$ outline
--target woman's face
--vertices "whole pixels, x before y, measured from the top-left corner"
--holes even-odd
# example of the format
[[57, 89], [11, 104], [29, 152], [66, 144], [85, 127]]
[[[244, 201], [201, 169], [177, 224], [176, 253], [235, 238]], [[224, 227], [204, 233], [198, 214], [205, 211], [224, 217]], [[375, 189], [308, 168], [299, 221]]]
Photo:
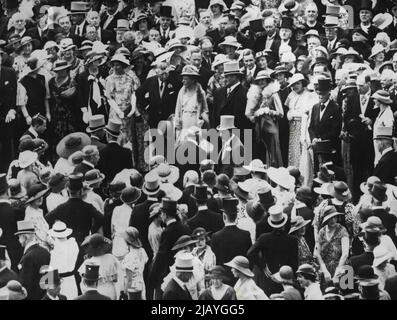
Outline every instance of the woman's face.
[[236, 269], [235, 268], [231, 268], [231, 271], [233, 275], [235, 278], [239, 278], [240, 274], [240, 272]]
[[69, 60], [73, 58], [73, 50], [71, 49], [69, 50], [67, 50], [63, 52], [63, 55], [65, 59]]
[[141, 20], [139, 23], [139, 31], [144, 32], [146, 32], [148, 29], [148, 24], [147, 20]]
[[268, 66], [266, 57], [261, 57], [258, 59], [258, 63], [257, 63], [259, 68], [262, 69], [267, 69]]
[[113, 61], [113, 66], [114, 70], [117, 74], [121, 74], [123, 71], [124, 70], [123, 67], [122, 63], [121, 63], [117, 61], [115, 61], [114, 63]]
[[204, 248], [206, 245], [206, 238], [204, 237], [200, 237], [198, 240], [197, 245], [196, 243], [197, 247], [202, 248]]
[[336, 225], [337, 221], [337, 217], [333, 217], [327, 221], [328, 228], [329, 227], [334, 227]]
[[264, 88], [266, 87], [268, 83], [267, 79], [261, 79], [257, 81], [258, 86], [263, 89]]
[[191, 76], [183, 76], [182, 81], [183, 85], [187, 88], [191, 88], [196, 82]]
[[48, 54], [52, 56], [50, 57], [54, 57], [57, 56], [57, 49], [54, 47], [50, 48], [48, 48], [47, 51]]
[[214, 5], [210, 7], [211, 11], [214, 14], [212, 15], [217, 15], [221, 14], [221, 6], [217, 4], [215, 5]]
[[224, 47], [225, 54], [230, 55], [234, 54], [236, 50], [236, 48], [232, 46], [227, 45], [225, 46]]
[[33, 48], [31, 43], [27, 43], [29, 44], [24, 45], [22, 49], [22, 54], [26, 56], [29, 56], [32, 52], [32, 50]]
[[300, 60], [298, 62], [297, 60], [296, 67], [296, 68], [298, 72], [301, 72], [303, 67], [304, 61]]
[[292, 89], [297, 93], [301, 93], [303, 91], [304, 87], [302, 81], [299, 81], [297, 82], [292, 85]]
[[223, 283], [221, 279], [217, 278], [212, 278], [211, 281], [212, 286], [216, 287], [214, 288], [219, 288], [221, 287]]
[[385, 56], [384, 52], [382, 52], [378, 53], [375, 57], [375, 61], [378, 62], [383, 62], [385, 58]]
[[224, 66], [225, 65], [221, 64], [215, 68], [215, 69], [218, 74], [223, 74], [224, 72]]

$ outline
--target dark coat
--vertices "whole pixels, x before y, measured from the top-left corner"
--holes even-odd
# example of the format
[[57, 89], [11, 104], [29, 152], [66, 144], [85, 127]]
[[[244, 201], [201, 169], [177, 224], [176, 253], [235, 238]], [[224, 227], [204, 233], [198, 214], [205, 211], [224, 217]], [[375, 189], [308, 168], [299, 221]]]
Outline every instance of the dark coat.
[[50, 261], [50, 254], [48, 250], [42, 247], [38, 244], [35, 244], [29, 247], [22, 257], [20, 263], [21, 266], [19, 275], [20, 281], [22, 285], [27, 291], [28, 295], [26, 300], [39, 300], [45, 295], [45, 290], [40, 289], [40, 280], [42, 276], [40, 273], [40, 268], [45, 265], [49, 265]]
[[354, 274], [357, 275], [360, 267], [364, 265], [370, 265], [372, 266], [374, 258], [373, 252], [364, 252], [362, 254], [350, 257], [350, 261], [352, 268], [353, 266]]
[[[61, 294], [58, 295], [59, 300], [67, 300], [67, 297]], [[49, 294], [45, 294], [45, 296], [40, 300], [53, 300], [47, 295]]]
[[90, 290], [75, 298], [74, 300], [111, 300], [111, 298], [107, 296], [101, 294], [96, 290]]
[[101, 42], [105, 44], [108, 44], [115, 41], [116, 40], [115, 35], [115, 33], [112, 29], [112, 31], [104, 29], [101, 28]]
[[83, 175], [84, 176], [86, 172], [90, 171], [90, 170], [94, 169], [94, 167], [87, 164], [87, 163], [81, 162], [83, 163], [78, 164], [75, 168], [73, 172], [73, 174], [75, 174], [82, 173]]
[[0, 288], [2, 288], [7, 285], [7, 283], [11, 280], [19, 280], [18, 276], [15, 272], [11, 270], [6, 267], [6, 268], [1, 271], [0, 272]]
[[212, 235], [211, 244], [211, 248], [214, 253], [216, 257], [216, 265], [222, 265], [230, 261], [235, 257], [239, 255], [246, 256], [248, 250], [252, 244], [249, 232], [244, 230], [239, 229], [236, 225], [225, 226], [225, 227]]
[[285, 231], [279, 230], [275, 230], [269, 233], [262, 234], [256, 241], [248, 251], [247, 256], [250, 261], [261, 268], [265, 268], [267, 266], [272, 274], [277, 273], [282, 265], [289, 265], [293, 270], [297, 270], [298, 266], [298, 245], [297, 240], [289, 235]]
[[48, 214], [45, 218], [50, 227], [50, 229], [56, 220], [62, 220], [67, 226], [73, 230], [72, 237], [75, 237], [76, 240], [80, 245], [90, 231], [94, 234], [103, 224], [104, 218], [102, 213], [98, 211], [90, 204], [78, 198], [72, 198], [60, 205]]
[[330, 100], [320, 121], [320, 104], [313, 105], [313, 108], [309, 128], [310, 139], [319, 138], [323, 140], [331, 140], [332, 145], [336, 150], [340, 150], [339, 141], [339, 136], [341, 131], [342, 123], [342, 113], [340, 108], [334, 101]]
[[368, 30], [368, 33], [364, 31], [361, 27], [361, 24], [355, 27], [357, 28], [364, 32], [368, 35], [368, 39], [371, 45], [372, 43], [373, 45], [373, 41], [378, 33], [383, 31], [373, 25], [370, 26]]
[[203, 65], [202, 65], [199, 71], [200, 76], [199, 81], [199, 82], [201, 85], [203, 90], [206, 91], [207, 89], [208, 84], [209, 80], [212, 76], [215, 73], [210, 69], [212, 68], [208, 68]]
[[391, 300], [397, 300], [397, 276], [393, 276], [393, 277], [386, 279], [385, 286], [384, 290], [388, 292], [390, 296]]
[[0, 100], [0, 122], [3, 126], [4, 121], [7, 114], [10, 109], [16, 109], [16, 99], [17, 79], [15, 71], [12, 68], [0, 67], [0, 93], [1, 91]]
[[37, 26], [34, 27], [30, 28], [27, 30], [25, 35], [28, 36], [32, 37], [34, 46], [34, 49], [38, 49], [43, 48], [44, 45], [47, 40], [48, 42], [48, 39], [46, 37], [46, 32], [42, 32], [41, 36], [40, 34]]
[[187, 224], [193, 232], [194, 228], [202, 227], [207, 231], [212, 233], [216, 232], [220, 230], [224, 227], [224, 224], [223, 219], [221, 214], [214, 212], [207, 208], [206, 210], [200, 210], [191, 218], [187, 221]]
[[174, 279], [171, 279], [164, 291], [163, 296], [163, 300], [192, 300], [192, 298], [188, 290], [187, 289], [185, 290], [182, 288], [180, 286]]
[[91, 145], [93, 145], [97, 146], [98, 150], [101, 151], [105, 148], [107, 144], [102, 142], [103, 141], [100, 141], [96, 136], [92, 136], [91, 134]]
[[171, 114], [175, 113], [175, 107], [178, 93], [181, 85], [174, 76], [170, 73], [164, 88], [163, 94], [160, 98], [160, 93], [158, 76], [148, 78], [136, 92], [137, 102], [142, 109], [146, 108], [149, 119], [149, 126], [152, 128], [156, 128], [160, 120], [167, 120]]
[[159, 285], [160, 285], [163, 279], [169, 271], [169, 267], [173, 264], [174, 256], [175, 252], [171, 251], [172, 248], [179, 237], [183, 235], [190, 235], [191, 231], [188, 226], [184, 225], [179, 220], [168, 225], [164, 230], [161, 236], [160, 241], [159, 248], [157, 253], [154, 259], [151, 271], [150, 270], [149, 281], [150, 285], [154, 288]]
[[105, 148], [100, 152], [100, 159], [97, 167], [105, 176], [105, 181], [108, 182], [112, 181], [116, 174], [125, 169], [132, 169], [132, 155], [131, 150], [122, 147], [116, 143], [112, 142], [107, 144]]
[[388, 152], [382, 156], [375, 168], [374, 171], [373, 175], [378, 177], [383, 183], [394, 184], [394, 179], [397, 175], [397, 152], [393, 151]]
[[387, 235], [393, 240], [394, 244], [397, 244], [397, 239], [395, 231], [397, 220], [396, 216], [395, 216], [387, 211], [386, 209], [382, 208], [374, 208], [373, 211], [373, 216], [380, 218], [384, 227], [386, 230], [385, 234]]

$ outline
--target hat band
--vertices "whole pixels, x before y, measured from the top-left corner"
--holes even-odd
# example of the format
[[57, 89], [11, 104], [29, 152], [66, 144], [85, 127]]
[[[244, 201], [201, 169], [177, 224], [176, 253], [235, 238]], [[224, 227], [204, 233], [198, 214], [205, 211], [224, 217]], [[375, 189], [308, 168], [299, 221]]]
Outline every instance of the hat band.
[[63, 232], [67, 230], [66, 226], [64, 229], [60, 229], [56, 230], [55, 229], [52, 231], [59, 233]]
[[279, 225], [284, 223], [285, 218], [283, 217], [282, 219], [278, 221], [274, 221], [271, 219], [270, 218], [271, 223], [275, 225]]
[[30, 228], [28, 229], [23, 229], [18, 231], [16, 231], [20, 233], [21, 232], [35, 232], [35, 229], [34, 228]]
[[193, 270], [193, 266], [189, 267], [184, 267], [176, 266], [176, 270], [185, 271], [191, 271]]
[[106, 128], [107, 132], [112, 135], [118, 135], [116, 136], [120, 135], [120, 132], [117, 132], [112, 130], [108, 128]]
[[152, 189], [148, 188], [145, 184], [145, 190], [149, 192], [155, 192], [159, 190], [160, 188], [160, 187], [158, 184], [157, 187]]

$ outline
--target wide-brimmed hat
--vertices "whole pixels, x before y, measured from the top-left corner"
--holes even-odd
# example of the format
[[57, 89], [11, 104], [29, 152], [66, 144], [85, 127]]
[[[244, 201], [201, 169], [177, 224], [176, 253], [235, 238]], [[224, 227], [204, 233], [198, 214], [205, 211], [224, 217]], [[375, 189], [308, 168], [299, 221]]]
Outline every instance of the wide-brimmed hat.
[[114, 31], [128, 31], [130, 29], [129, 25], [129, 21], [125, 19], [118, 19], [117, 21], [117, 25], [115, 29], [114, 27]]
[[220, 279], [224, 281], [226, 281], [230, 280], [226, 273], [226, 271], [224, 267], [217, 265], [216, 265], [209, 271], [208, 278], [211, 279]]
[[208, 236], [211, 232], [204, 230], [206, 229], [202, 227], [198, 227], [194, 229], [192, 233], [192, 237], [195, 239], [199, 239], [199, 238]]
[[312, 221], [310, 220], [304, 220], [304, 218], [300, 216], [296, 216], [296, 218], [295, 219], [291, 219], [291, 227], [289, 231], [289, 234], [291, 234], [304, 227], [310, 223]]
[[194, 256], [190, 253], [185, 253], [185, 252], [177, 255], [175, 261], [175, 271], [178, 272], [193, 272], [193, 262]]
[[199, 71], [195, 66], [191, 65], [186, 65], [183, 69], [181, 75], [182, 76], [200, 77], [200, 75]]
[[52, 71], [57, 72], [69, 69], [71, 68], [71, 64], [70, 66], [66, 61], [62, 60], [57, 60], [54, 64]]
[[236, 127], [234, 123], [235, 117], [236, 116], [228, 115], [221, 115], [220, 120], [220, 125], [215, 128], [219, 131], [232, 129], [236, 129]]
[[41, 61], [36, 57], [32, 57], [32, 56], [27, 60], [26, 65], [26, 66], [22, 71], [20, 77], [21, 79], [30, 74], [36, 72], [40, 69], [41, 69], [43, 65], [43, 61]]
[[18, 158], [19, 166], [20, 168], [24, 169], [35, 163], [38, 158], [38, 154], [37, 153], [32, 151], [27, 150], [20, 153]]
[[98, 115], [93, 115], [90, 117], [88, 126], [86, 130], [87, 133], [92, 133], [102, 129], [105, 128], [105, 119], [104, 115], [100, 114], [96, 114]]
[[76, 48], [76, 46], [73, 42], [73, 39], [71, 38], [65, 38], [60, 40], [59, 48], [61, 52], [68, 51], [68, 50]]
[[376, 44], [372, 47], [371, 52], [371, 56], [370, 54], [369, 59], [372, 59], [373, 58], [378, 54], [382, 52], [385, 52], [386, 50], [387, 49], [380, 44]]
[[154, 196], [158, 194], [160, 190], [160, 186], [159, 179], [158, 175], [153, 173], [154, 172], [149, 173], [145, 175], [144, 179], [144, 183], [142, 188], [142, 192], [147, 195], [150, 196]]
[[88, 171], [87, 171], [84, 176], [84, 184], [88, 186], [90, 186], [102, 181], [105, 179], [105, 175], [101, 173], [98, 169], [93, 169]]
[[124, 56], [126, 55], [120, 54], [116, 54], [111, 58], [110, 62], [112, 63], [115, 62], [119, 62], [123, 64], [126, 67], [130, 65], [130, 64], [129, 60]]
[[299, 266], [297, 271], [296, 272], [297, 275], [300, 274], [308, 275], [316, 277], [316, 272], [313, 266], [309, 264], [303, 264]]
[[187, 46], [181, 43], [180, 39], [172, 38], [174, 39], [169, 40], [166, 45], [165, 47], [167, 51], [172, 52], [173, 52], [178, 48], [182, 50], [180, 51], [185, 51], [187, 48]]
[[220, 191], [225, 192], [229, 192], [231, 191], [230, 186], [230, 181], [229, 177], [225, 174], [219, 174], [216, 179], [216, 181], [215, 188]]
[[393, 17], [391, 14], [386, 12], [387, 13], [380, 13], [374, 16], [372, 20], [373, 25], [377, 27], [378, 29], [383, 30], [387, 28], [392, 22], [393, 24]]
[[[26, 195], [26, 191], [21, 185], [20, 181], [16, 179], [10, 179], [8, 182], [9, 188], [9, 192], [10, 198], [17, 199], [21, 199], [25, 197]], [[0, 187], [0, 193], [2, 191]]]
[[254, 82], [256, 82], [260, 80], [266, 79], [271, 81], [272, 79], [271, 75], [268, 71], [264, 70], [262, 70], [258, 72], [254, 80]]
[[265, 164], [259, 159], [253, 159], [248, 166], [243, 166], [243, 167], [252, 172], [260, 172], [265, 173], [267, 172], [267, 168]]
[[250, 187], [246, 182], [239, 182], [237, 183], [237, 187], [233, 189], [234, 194], [239, 198], [247, 201], [253, 198], [252, 197], [250, 194]]
[[257, 190], [257, 192], [259, 199], [260, 204], [265, 208], [268, 208], [276, 203], [277, 198], [272, 194], [272, 190], [270, 186], [266, 188], [261, 188]]
[[225, 40], [218, 45], [218, 46], [220, 49], [224, 46], [229, 46], [237, 48], [239, 48], [241, 45], [237, 40], [235, 37], [231, 36], [227, 36], [223, 39]]
[[273, 278], [278, 282], [282, 284], [293, 284], [294, 282], [294, 274], [293, 269], [289, 266], [285, 265], [280, 268], [278, 272], [273, 275]]
[[371, 96], [372, 98], [378, 100], [383, 103], [386, 104], [392, 104], [393, 102], [394, 101], [390, 98], [390, 94], [387, 91], [383, 90], [378, 90]]
[[100, 266], [99, 265], [92, 262], [90, 262], [85, 265], [85, 271], [82, 275], [83, 278], [90, 281], [95, 281], [99, 280], [99, 270]]
[[377, 245], [373, 251], [374, 257], [373, 263], [373, 267], [378, 267], [378, 266], [386, 261], [388, 261], [392, 258], [392, 254], [388, 248], [382, 245]]
[[217, 55], [216, 55], [213, 62], [212, 63], [211, 67], [213, 71], [214, 71], [216, 67], [230, 61], [230, 59], [224, 54], [219, 54]]
[[367, 221], [359, 225], [364, 232], [383, 233], [387, 231], [387, 230], [383, 225], [382, 221], [379, 217], [375, 216], [372, 216], [368, 217]]
[[105, 131], [110, 135], [114, 137], [118, 137], [120, 135], [122, 124], [120, 120], [114, 119], [109, 119], [108, 123], [105, 128]]
[[112, 241], [106, 238], [102, 235], [98, 233], [95, 233], [90, 236], [86, 237], [86, 238], [80, 246], [84, 246], [88, 245], [86, 252], [90, 257], [100, 256], [107, 253], [110, 253], [112, 248]]
[[361, 183], [360, 186], [360, 190], [365, 194], [370, 194], [370, 190], [372, 189], [374, 183], [376, 182], [380, 182], [381, 180], [376, 176], [369, 176], [366, 181]]
[[278, 185], [284, 188], [285, 189], [293, 189], [295, 185], [295, 180], [290, 174], [287, 168], [282, 167], [278, 168], [270, 167], [267, 172], [268, 178]]
[[[334, 178], [335, 173], [331, 170], [327, 169], [325, 166], [321, 166], [319, 171], [317, 174], [317, 176], [313, 181], [320, 185], [321, 185], [332, 182]], [[325, 189], [326, 193], [324, 193], [329, 195], [329, 194], [327, 189]]]
[[374, 198], [379, 201], [385, 202], [386, 200], [387, 202], [388, 197], [386, 193], [387, 191], [387, 187], [384, 183], [380, 182], [375, 182], [372, 187], [370, 191], [370, 193], [372, 196]]
[[7, 283], [6, 287], [8, 291], [8, 300], [22, 300], [26, 299], [28, 295], [27, 290], [23, 287], [21, 283], [16, 280], [11, 280]]
[[323, 214], [322, 221], [321, 225], [325, 225], [326, 222], [332, 218], [339, 215], [344, 215], [344, 213], [340, 212], [339, 213], [335, 207], [336, 206], [331, 205], [327, 206], [323, 209]]
[[288, 87], [290, 87], [294, 84], [300, 81], [302, 81], [304, 85], [304, 86], [308, 84], [308, 81], [303, 74], [299, 73], [295, 73], [288, 81]]
[[113, 180], [109, 185], [109, 192], [112, 193], [121, 195], [121, 193], [126, 187], [126, 186], [125, 182], [116, 180]]
[[342, 181], [336, 181], [328, 185], [328, 190], [329, 194], [339, 200], [344, 201], [345, 201], [351, 198], [351, 194], [348, 187], [346, 183]]
[[191, 236], [187, 235], [181, 235], [175, 243], [171, 250], [174, 251], [180, 250], [181, 249], [187, 246], [197, 243], [198, 241], [197, 239], [193, 239]]
[[32, 220], [23, 220], [21, 221], [17, 221], [17, 231], [15, 234], [16, 236], [24, 234], [35, 234], [35, 227]]
[[177, 166], [170, 165], [166, 163], [160, 163], [156, 168], [152, 169], [151, 173], [157, 175], [158, 178], [161, 183], [169, 183], [174, 184], [178, 181], [180, 173], [179, 172], [179, 168], [175, 167]]
[[127, 187], [122, 191], [120, 199], [125, 203], [128, 204], [134, 203], [140, 199], [141, 195], [141, 190], [135, 187]]
[[45, 196], [46, 193], [48, 193], [49, 189], [48, 189], [42, 184], [32, 184], [27, 190], [27, 195], [28, 199], [25, 202], [25, 204], [28, 204]]
[[56, 221], [53, 225], [51, 229], [49, 230], [48, 234], [54, 238], [66, 238], [73, 233], [73, 230], [67, 227], [65, 223], [61, 221]]
[[283, 227], [287, 222], [288, 220], [288, 216], [283, 211], [283, 207], [280, 205], [275, 205], [269, 208], [268, 212], [269, 216], [267, 221], [270, 226], [276, 229]]
[[58, 144], [56, 148], [57, 155], [62, 158], [67, 159], [68, 159], [70, 155], [77, 151], [81, 151], [83, 148], [91, 143], [91, 141], [90, 137], [86, 134], [82, 132], [74, 132], [76, 133], [71, 133], [64, 137]]
[[288, 78], [292, 76], [292, 75], [288, 70], [288, 69], [283, 66], [277, 66], [271, 74], [271, 77], [274, 78], [279, 74], [285, 74]]
[[173, 185], [175, 184], [169, 183], [162, 183], [160, 187], [160, 189], [164, 192], [166, 197], [170, 199], [175, 201], [179, 201], [182, 197], [183, 196], [183, 192], [178, 188]]
[[247, 276], [252, 278], [253, 276], [254, 278], [254, 273], [250, 270], [249, 265], [249, 261], [246, 257], [242, 256], [236, 256], [229, 262], [225, 263], [225, 265], [235, 269]]
[[32, 37], [28, 36], [25, 36], [21, 38], [20, 45], [19, 44], [20, 48], [30, 43], [32, 43], [33, 40]]

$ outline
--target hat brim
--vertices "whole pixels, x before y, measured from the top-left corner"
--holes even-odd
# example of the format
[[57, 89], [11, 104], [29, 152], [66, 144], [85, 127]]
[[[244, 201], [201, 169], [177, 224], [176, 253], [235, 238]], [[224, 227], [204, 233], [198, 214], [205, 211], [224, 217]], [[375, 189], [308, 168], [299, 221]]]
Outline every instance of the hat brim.
[[[91, 140], [89, 136], [82, 132], [78, 132], [71, 134], [64, 137], [58, 144], [56, 148], [56, 152], [59, 157], [66, 159], [68, 159], [70, 155], [72, 155], [74, 152], [82, 150], [83, 148], [91, 143]], [[80, 145], [75, 147], [71, 149], [67, 149], [66, 146], [66, 141], [72, 136], [82, 139]]]
[[173, 246], [171, 250], [174, 251], [178, 250], [187, 246], [197, 243], [198, 241], [197, 239], [193, 239], [191, 240], [190, 240], [184, 243], [178, 244], [174, 246]]
[[56, 238], [66, 238], [72, 234], [73, 232], [73, 230], [69, 228], [67, 228], [67, 229], [61, 232], [56, 232], [52, 229], [48, 231], [48, 233], [51, 237]]
[[105, 175], [104, 174], [100, 174], [100, 177], [94, 180], [90, 181], [84, 181], [83, 184], [87, 185], [85, 186], [90, 186], [99, 182], [103, 181], [105, 179]]
[[274, 71], [271, 73], [271, 77], [274, 79], [278, 74], [285, 74], [289, 77], [293, 76], [292, 75], [289, 71], [285, 70], [277, 70], [279, 71]]
[[252, 198], [252, 196], [250, 196], [249, 192], [245, 193], [240, 190], [241, 189], [237, 187], [234, 191], [234, 194], [238, 197], [245, 200], [251, 200]]
[[343, 201], [348, 200], [351, 198], [351, 194], [349, 190], [347, 188], [347, 192], [346, 195], [343, 195], [337, 192], [335, 189], [334, 185], [331, 182], [331, 184], [327, 186], [328, 191], [330, 195], [336, 198], [339, 198], [343, 200]]
[[160, 186], [159, 185], [156, 189], [152, 190], [148, 190], [145, 185], [144, 185], [142, 189], [142, 192], [147, 195], [149, 196], [153, 196], [158, 194], [161, 189], [160, 190]]
[[254, 273], [249, 269], [245, 268], [243, 268], [237, 265], [232, 261], [231, 261], [227, 263], [224, 263], [224, 265], [237, 270], [247, 276], [251, 278], [254, 277]]
[[170, 165], [169, 166], [171, 171], [169, 175], [165, 177], [163, 177], [159, 176], [158, 172], [158, 167], [152, 170], [157, 174], [158, 178], [159, 177], [159, 181], [162, 183], [169, 183], [174, 184], [179, 180], [180, 174], [178, 167], [177, 167]]
[[141, 191], [139, 190], [135, 196], [131, 199], [125, 199], [122, 194], [120, 198], [123, 203], [128, 204], [134, 203], [138, 201], [140, 199], [141, 195]]
[[283, 221], [280, 223], [273, 223], [273, 220], [272, 222], [270, 215], [267, 220], [269, 225], [273, 228], [278, 229], [282, 227], [287, 223], [288, 219], [288, 218], [287, 214], [283, 213], [282, 215], [283, 217]]
[[240, 71], [233, 71], [229, 72], [224, 72], [224, 76], [230, 75], [234, 75], [243, 76], [244, 74]]
[[92, 129], [89, 127], [86, 128], [86, 132], [90, 134], [91, 133], [93, 133], [104, 129], [107, 126], [104, 124], [100, 126]]
[[304, 77], [303, 79], [300, 79], [295, 81], [288, 84], [288, 87], [290, 87], [297, 83], [301, 81], [304, 83], [304, 86], [307, 86], [308, 82], [308, 79], [307, 81]]
[[55, 72], [57, 72], [69, 69], [72, 67], [69, 65], [64, 66], [51, 69]]
[[39, 192], [34, 196], [25, 201], [25, 204], [28, 204], [39, 199], [43, 197], [51, 190], [47, 189], [44, 189], [46, 190], [43, 190]]
[[345, 214], [340, 212], [339, 212], [335, 212], [323, 218], [322, 223], [323, 226], [327, 221], [336, 216], [343, 215]]
[[223, 127], [220, 125], [215, 128], [219, 131], [223, 131], [232, 129], [236, 129], [238, 127], [232, 126], [227, 127]]
[[279, 272], [278, 272], [271, 277], [277, 282], [281, 284], [294, 284], [293, 279], [285, 279], [281, 277]]
[[288, 233], [290, 234], [300, 229], [301, 229], [310, 223], [311, 223], [311, 220], [305, 220], [304, 222], [296, 226], [291, 227]]

